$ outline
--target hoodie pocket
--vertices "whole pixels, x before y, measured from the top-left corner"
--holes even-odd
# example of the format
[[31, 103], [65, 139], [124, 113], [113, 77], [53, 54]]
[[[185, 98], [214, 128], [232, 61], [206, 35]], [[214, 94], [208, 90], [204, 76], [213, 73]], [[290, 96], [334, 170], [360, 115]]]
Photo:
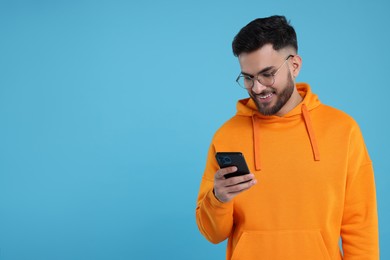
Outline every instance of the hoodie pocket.
[[330, 260], [329, 254], [327, 250], [321, 234], [319, 230], [287, 230], [285, 231], [261, 231], [243, 232], [233, 252], [232, 260], [244, 260], [261, 259], [272, 260], [285, 259], [325, 260]]

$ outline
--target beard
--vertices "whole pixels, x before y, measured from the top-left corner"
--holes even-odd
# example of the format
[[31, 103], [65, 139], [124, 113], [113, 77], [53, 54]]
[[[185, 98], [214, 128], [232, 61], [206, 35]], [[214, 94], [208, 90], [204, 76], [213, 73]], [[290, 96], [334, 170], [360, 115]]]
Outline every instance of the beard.
[[[278, 90], [272, 87], [268, 87], [263, 91], [259, 94], [254, 93], [252, 89], [249, 93], [249, 94], [252, 99], [255, 103], [259, 112], [264, 115], [268, 116], [275, 115], [288, 101], [291, 97], [293, 93], [295, 86], [294, 82], [291, 76], [290, 71], [287, 76], [287, 84], [284, 88], [284, 89], [278, 91]], [[272, 93], [276, 99], [276, 104], [272, 106], [271, 105], [270, 103], [265, 103], [259, 102], [256, 96], [271, 94]]]

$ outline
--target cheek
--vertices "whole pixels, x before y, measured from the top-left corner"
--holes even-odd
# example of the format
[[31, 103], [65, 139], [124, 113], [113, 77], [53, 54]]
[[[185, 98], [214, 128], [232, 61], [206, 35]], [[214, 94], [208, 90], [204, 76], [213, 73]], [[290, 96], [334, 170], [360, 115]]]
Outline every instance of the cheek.
[[290, 70], [288, 70], [288, 72], [284, 80], [283, 84], [286, 85], [290, 85], [292, 81], [293, 83], [294, 81], [294, 77]]

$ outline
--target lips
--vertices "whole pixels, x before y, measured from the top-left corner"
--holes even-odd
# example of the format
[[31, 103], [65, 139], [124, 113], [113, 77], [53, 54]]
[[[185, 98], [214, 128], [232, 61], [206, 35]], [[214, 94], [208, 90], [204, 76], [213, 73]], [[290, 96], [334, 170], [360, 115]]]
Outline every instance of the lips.
[[272, 99], [275, 94], [274, 92], [267, 92], [269, 93], [264, 93], [256, 95], [257, 100], [262, 103], [267, 103], [271, 102]]
[[273, 93], [269, 93], [265, 95], [259, 95], [257, 96], [261, 99], [266, 99], [271, 97], [272, 95], [273, 97]]

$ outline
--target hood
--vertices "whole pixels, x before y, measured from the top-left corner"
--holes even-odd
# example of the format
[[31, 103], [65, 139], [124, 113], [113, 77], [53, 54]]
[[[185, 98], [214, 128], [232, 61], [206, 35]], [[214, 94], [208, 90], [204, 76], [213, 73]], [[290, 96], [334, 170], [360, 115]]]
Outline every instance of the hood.
[[317, 96], [311, 92], [310, 86], [305, 83], [297, 83], [296, 86], [299, 93], [303, 98], [302, 102], [300, 103], [293, 109], [283, 116], [266, 116], [261, 114], [257, 109], [255, 102], [250, 98], [239, 100], [237, 104], [237, 116], [247, 116], [252, 118], [253, 138], [255, 162], [255, 166], [256, 170], [261, 170], [261, 157], [259, 148], [261, 144], [259, 138], [259, 132], [260, 128], [259, 125], [260, 121], [263, 123], [267, 123], [280, 122], [287, 119], [295, 120], [296, 119], [304, 121], [307, 133], [310, 140], [311, 146], [313, 153], [313, 158], [316, 162], [320, 160], [320, 155], [318, 146], [310, 117], [310, 111], [316, 108], [321, 104]]

